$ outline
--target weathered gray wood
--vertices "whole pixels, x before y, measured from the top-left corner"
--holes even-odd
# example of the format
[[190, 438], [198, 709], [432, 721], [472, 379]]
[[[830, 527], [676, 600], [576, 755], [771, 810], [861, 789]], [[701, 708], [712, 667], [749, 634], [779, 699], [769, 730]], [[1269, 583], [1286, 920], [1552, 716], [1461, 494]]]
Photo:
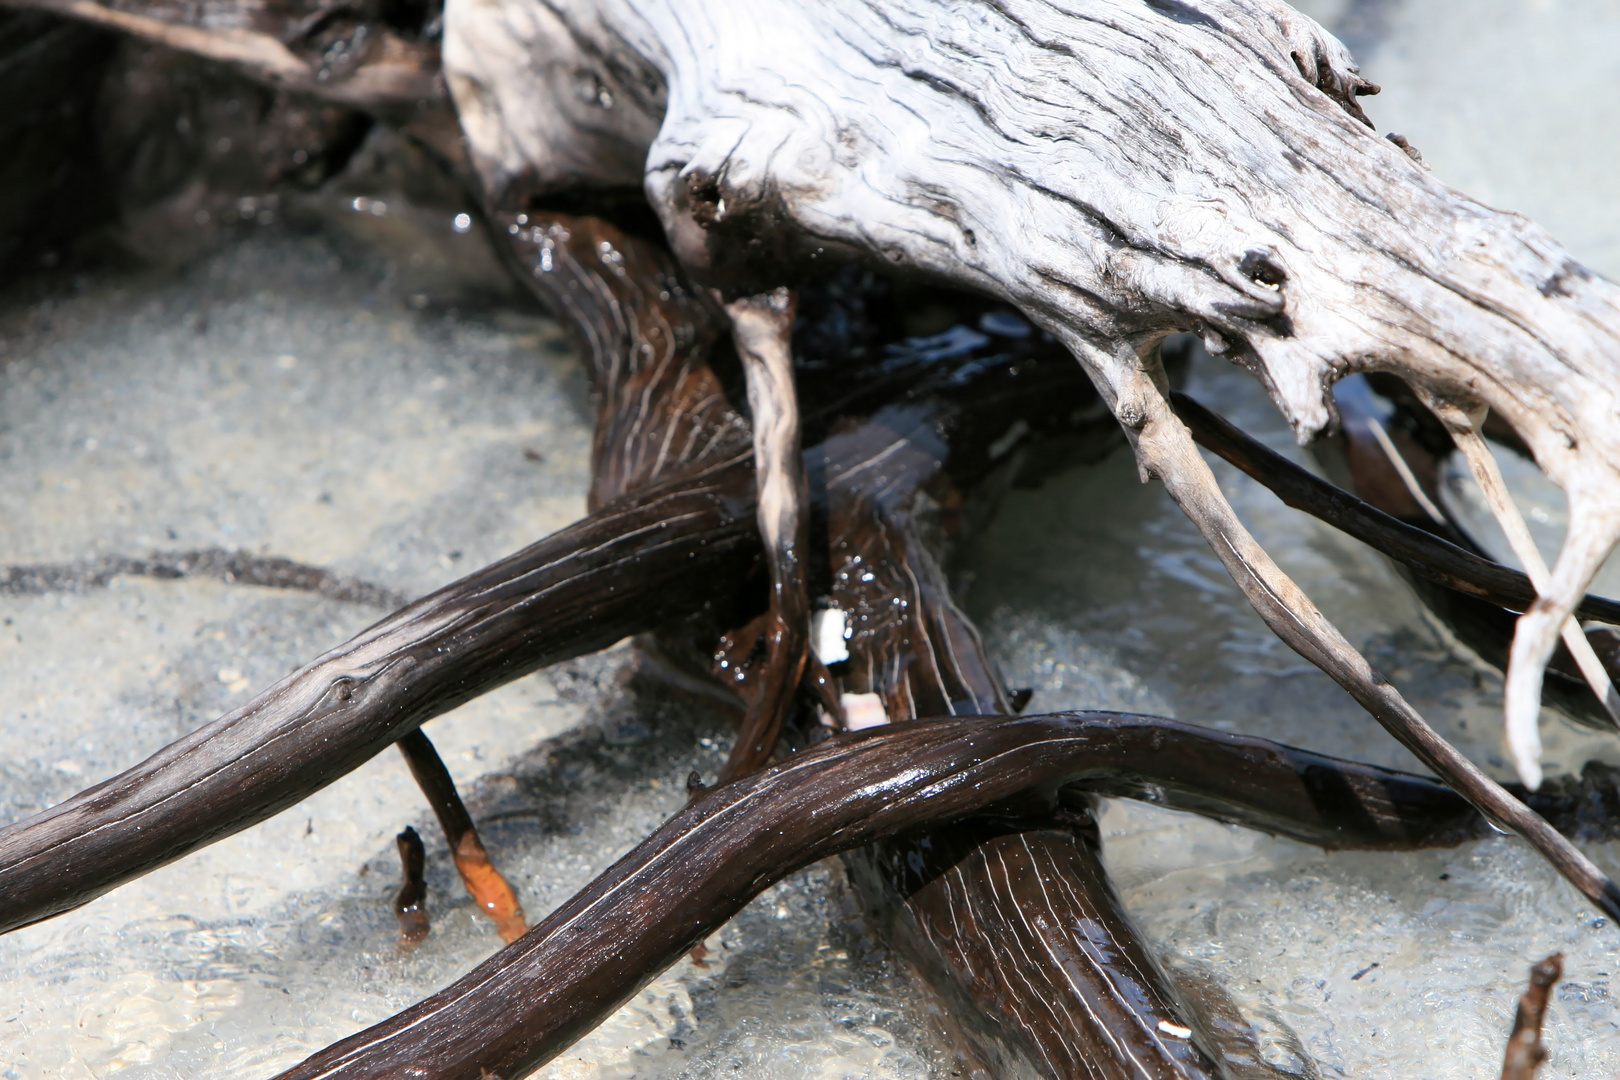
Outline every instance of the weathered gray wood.
[[[1333, 422], [1328, 384], [1349, 371], [1394, 370], [1438, 397], [1499, 409], [1570, 497], [1572, 530], [1545, 595], [1521, 621], [1508, 680], [1509, 726], [1517, 764], [1528, 784], [1539, 781], [1539, 679], [1562, 624], [1620, 531], [1620, 294], [1522, 216], [1489, 208], [1450, 189], [1364, 121], [1355, 96], [1368, 91], [1345, 48], [1309, 19], [1273, 0], [452, 0], [446, 11], [444, 65], [481, 176], [498, 199], [582, 184], [643, 182], [683, 260], [715, 282], [756, 289], [814, 260], [850, 253], [899, 269], [923, 272], [1007, 298], [1069, 344], [1134, 437], [1143, 471], [1161, 476], [1216, 547], [1251, 547], [1164, 399], [1151, 347], [1171, 331], [1199, 331], [1210, 348], [1253, 370], [1304, 441]], [[1366, 668], [1280, 571], [1263, 558], [1238, 575], [1263, 614], [1286, 598], [1273, 622], [1343, 669]], [[1383, 688], [1370, 669], [1349, 676], [1359, 697]]]

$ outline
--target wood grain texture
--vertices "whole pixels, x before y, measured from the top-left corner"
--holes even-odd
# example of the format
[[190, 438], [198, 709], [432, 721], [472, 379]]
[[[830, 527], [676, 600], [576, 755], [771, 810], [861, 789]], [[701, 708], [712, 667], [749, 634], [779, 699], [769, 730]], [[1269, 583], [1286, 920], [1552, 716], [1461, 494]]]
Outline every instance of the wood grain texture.
[[271, 816], [345, 774], [433, 716], [549, 663], [590, 652], [703, 604], [712, 586], [692, 569], [700, 564], [717, 574], [745, 572], [755, 555], [750, 472], [745, 459], [738, 464], [624, 501], [408, 606], [277, 683], [240, 708], [182, 738], [136, 766], [22, 822], [0, 829], [0, 931], [18, 928], [80, 905], [121, 883]]
[[[1445, 815], [1413, 812], [1406, 794], [1422, 788], [1461, 817], [1471, 816], [1464, 803], [1443, 788], [1420, 780], [1158, 718], [1101, 712], [1022, 718], [953, 718], [897, 724], [835, 737], [780, 764], [709, 791], [519, 939], [444, 991], [311, 1057], [277, 1080], [357, 1080], [400, 1076], [431, 1080], [477, 1080], [489, 1074], [521, 1077], [564, 1049], [768, 886], [814, 860], [910, 830], [938, 826], [981, 812], [1048, 815], [1060, 808], [1065, 787], [1104, 784], [1121, 776], [1164, 790], [1170, 806], [1187, 787], [1188, 761], [1226, 778], [1219, 792], [1197, 783], [1196, 799], [1243, 816], [1253, 804], [1288, 818], [1290, 835], [1321, 838], [1337, 846], [1400, 847], [1425, 843]], [[1337, 790], [1352, 797], [1338, 807], [1318, 799], [1311, 775], [1347, 773], [1360, 780]]]
[[[1101, 864], [1091, 807], [1079, 800], [1055, 820], [972, 820], [892, 837], [846, 853], [846, 863], [872, 917], [946, 1004], [960, 1041], [998, 1077], [1030, 1073], [1055, 1080], [1115, 1077], [1190, 1080], [1217, 1076], [1210, 1054], [1191, 1038], [1186, 1015], [1126, 915]], [[939, 503], [960, 503], [964, 495], [950, 480], [951, 457], [980, 450], [951, 425], [947, 404], [929, 421], [917, 414], [907, 438], [886, 451], [856, 456], [864, 467], [828, 469], [828, 537], [833, 585], [830, 600], [849, 620], [848, 661], [838, 667], [839, 690], [877, 694], [891, 722], [929, 715], [1009, 714], [1013, 711], [976, 628], [955, 603], [939, 560], [961, 531], [962, 516], [930, 512]], [[1012, 416], [1064, 408], [1059, 385], [1040, 386], [1039, 360], [1025, 360], [1016, 366], [1037, 368]], [[844, 436], [851, 445], [892, 429], [878, 420]]]
[[[1351, 371], [1394, 370], [1437, 397], [1486, 405], [1504, 415], [1571, 500], [1571, 532], [1543, 595], [1522, 617], [1507, 677], [1508, 728], [1520, 734], [1537, 722], [1541, 673], [1567, 618], [1620, 532], [1620, 289], [1591, 273], [1526, 218], [1487, 207], [1443, 185], [1401, 147], [1372, 131], [1355, 98], [1369, 90], [1342, 44], [1278, 0], [996, 0], [857, 0], [713, 4], [697, 0], [476, 0], [447, 8], [445, 65], [486, 189], [503, 199], [604, 179], [595, 161], [603, 130], [645, 137], [643, 181], [681, 260], [701, 275], [754, 291], [821, 259], [851, 255], [1006, 298], [1069, 345], [1136, 440], [1144, 472], [1163, 478], [1218, 551], [1236, 523], [1212, 482], [1193, 466], [1186, 434], [1165, 402], [1151, 347], [1172, 331], [1191, 330], [1260, 378], [1302, 441], [1332, 424], [1331, 382]], [[1281, 571], [1250, 559], [1251, 599], [1277, 632], [1298, 641], [1361, 699], [1380, 682], [1364, 672]], [[581, 115], [577, 88], [538, 104], [564, 62], [578, 85], [603, 88]], [[520, 47], [485, 48], [494, 25], [536, 28]], [[1540, 772], [1528, 750], [1516, 762], [1532, 787]]]

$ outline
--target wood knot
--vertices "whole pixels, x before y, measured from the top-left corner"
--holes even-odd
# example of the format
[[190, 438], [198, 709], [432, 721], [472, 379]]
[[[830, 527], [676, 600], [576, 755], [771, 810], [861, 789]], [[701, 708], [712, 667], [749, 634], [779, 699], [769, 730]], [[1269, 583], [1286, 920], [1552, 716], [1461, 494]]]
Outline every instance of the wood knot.
[[1288, 275], [1269, 252], [1256, 249], [1246, 252], [1241, 258], [1238, 268], [1240, 273], [1251, 282], [1274, 291], [1279, 291], [1288, 279]]
[[699, 173], [685, 177], [688, 214], [704, 230], [712, 229], [722, 221], [726, 213], [726, 199], [721, 191], [718, 177]]

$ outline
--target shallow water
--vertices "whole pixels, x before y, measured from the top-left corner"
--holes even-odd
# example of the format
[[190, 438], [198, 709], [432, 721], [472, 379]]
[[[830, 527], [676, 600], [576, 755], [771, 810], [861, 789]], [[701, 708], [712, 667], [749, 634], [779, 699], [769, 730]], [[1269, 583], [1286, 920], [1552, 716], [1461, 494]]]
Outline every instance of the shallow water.
[[[1137, 924], [1178, 962], [1213, 975], [1269, 1040], [1279, 1065], [1304, 1053], [1325, 1076], [1468, 1079], [1499, 1071], [1503, 1039], [1530, 963], [1555, 950], [1565, 952], [1567, 976], [1552, 1014], [1554, 1055], [1543, 1076], [1587, 1077], [1620, 1071], [1620, 1017], [1609, 998], [1616, 930], [1516, 839], [1492, 839], [1450, 851], [1409, 854], [1335, 854], [1143, 805], [1115, 801], [1103, 816], [1106, 859]], [[1157, 488], [1141, 486], [1129, 459], [1118, 457], [1014, 497], [968, 556], [966, 602], [1011, 685], [1034, 688], [1030, 711], [1091, 707], [1147, 711], [1367, 761], [1423, 770], [1328, 678], [1277, 641], [1255, 615], [1192, 526]], [[1456, 653], [1380, 556], [1292, 511], [1233, 468], [1214, 462], [1223, 489], [1256, 536], [1315, 601], [1447, 738], [1502, 779], [1511, 778], [1500, 741], [1500, 679]], [[1206, 356], [1195, 363], [1186, 389], [1279, 450], [1307, 461], [1255, 384]], [[1551, 775], [1594, 759], [1620, 761], [1617, 743], [1550, 716], [1545, 724]], [[1611, 874], [1620, 869], [1620, 844], [1587, 849]], [[1615, 565], [1604, 574], [1612, 594]]]
[[1493, 206], [1522, 212], [1544, 226], [1584, 264], [1614, 280], [1620, 280], [1620, 217], [1614, 205], [1620, 186], [1620, 61], [1611, 45], [1620, 39], [1620, 3], [1615, 0], [1298, 0], [1293, 5], [1329, 27], [1351, 47], [1366, 76], [1383, 90], [1362, 103], [1380, 131], [1406, 134], [1441, 180]]
[[[0, 563], [61, 561], [217, 546], [294, 558], [414, 596], [554, 530], [582, 514], [590, 427], [582, 378], [554, 324], [528, 314], [419, 308], [393, 263], [337, 240], [269, 230], [175, 274], [95, 275], [47, 299], [0, 310]], [[387, 754], [285, 814], [45, 924], [0, 939], [0, 1078], [260, 1078], [440, 987], [499, 946], [463, 894], [403, 764]], [[1493, 1077], [1514, 1001], [1531, 961], [1560, 948], [1567, 972], [1550, 1016], [1551, 1078], [1620, 1073], [1620, 1024], [1611, 995], [1616, 934], [1517, 841], [1496, 838], [1444, 853], [1338, 856], [1149, 807], [1111, 802], [1105, 813], [1106, 855], [1129, 908], [1172, 963], [1218, 979], [1258, 1028], [1273, 1062], [1295, 1076]], [[1396, 766], [1412, 763], [1342, 692], [1269, 635], [1189, 524], [1122, 458], [1014, 495], [995, 525], [963, 557], [965, 597], [1011, 685], [1035, 688], [1031, 709], [1114, 707], [1151, 711]], [[0, 821], [18, 819], [136, 761], [376, 619], [383, 609], [214, 581], [116, 578], [105, 588], [0, 599]], [[1575, 47], [1620, 27], [1620, 4], [1593, 0], [1491, 0], [1486, 4], [1341, 0], [1312, 7], [1364, 37], [1368, 73], [1387, 87], [1370, 109], [1383, 128], [1406, 131], [1446, 180], [1539, 217], [1598, 270], [1620, 275], [1613, 155], [1620, 73], [1608, 51]], [[708, 941], [702, 964], [685, 959], [541, 1075], [552, 1077], [917, 1077], [947, 1074], [928, 1010], [861, 918], [835, 863], [790, 877]], [[687, 771], [715, 772], [725, 733], [636, 679], [633, 654], [621, 649], [522, 680], [428, 725], [532, 917], [548, 911], [680, 806]], [[1266, 548], [1446, 735], [1502, 776], [1498, 679], [1453, 650], [1377, 556], [1287, 510], [1236, 472], [1216, 464], [1224, 488]], [[412, 954], [400, 952], [388, 903], [398, 883], [392, 836], [407, 823], [427, 837], [433, 936]], [[1258, 388], [1241, 373], [1202, 358], [1188, 389], [1279, 449], [1300, 455]], [[1551, 719], [1549, 771], [1620, 756], [1615, 745]], [[1537, 475], [1504, 459], [1546, 544], [1557, 540], [1562, 502]], [[1460, 478], [1447, 495], [1494, 542]], [[1593, 857], [1620, 873], [1620, 849], [1606, 844]]]

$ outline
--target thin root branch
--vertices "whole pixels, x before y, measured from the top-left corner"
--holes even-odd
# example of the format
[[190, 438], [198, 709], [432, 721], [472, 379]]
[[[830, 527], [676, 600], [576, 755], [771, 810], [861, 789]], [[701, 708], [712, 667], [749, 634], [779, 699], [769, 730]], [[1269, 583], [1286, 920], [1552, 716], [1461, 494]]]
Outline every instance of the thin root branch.
[[1165, 484], [1173, 498], [1204, 535], [1261, 618], [1283, 641], [1332, 677], [1390, 733], [1482, 813], [1523, 836], [1598, 908], [1612, 917], [1620, 916], [1620, 890], [1594, 863], [1520, 800], [1516, 799], [1429, 726], [1395, 688], [1380, 676], [1251, 536], [1222, 493], [1210, 469], [1198, 453], [1191, 434], [1154, 387], [1133, 388], [1144, 414], [1137, 441], [1139, 461]]
[[413, 948], [427, 937], [430, 931], [430, 921], [425, 901], [426, 891], [424, 872], [425, 860], [424, 847], [419, 835], [413, 827], [407, 826], [395, 839], [402, 866], [403, 883], [394, 901], [394, 912], [398, 921], [401, 945], [407, 949]]
[[1541, 1040], [1546, 1009], [1552, 988], [1561, 978], [1563, 955], [1555, 952], [1532, 967], [1529, 984], [1519, 1002], [1507, 1046], [1501, 1080], [1533, 1080], [1549, 1054]]
[[479, 908], [493, 920], [503, 940], [509, 943], [521, 936], [527, 929], [522, 908], [509, 884], [492, 862], [442, 760], [426, 735], [418, 729], [399, 739], [398, 745], [416, 781], [431, 805], [442, 827], [463, 883]]
[[758, 768], [771, 759], [807, 660], [809, 608], [804, 557], [807, 548], [808, 500], [800, 446], [799, 415], [790, 346], [797, 300], [787, 288], [741, 299], [727, 305], [738, 353], [743, 362], [753, 426], [758, 498], [757, 519], [771, 580], [771, 598], [765, 638], [767, 645], [766, 671], [758, 698], [753, 702], [720, 779], [723, 784]]
[[[1491, 511], [1540, 596], [1548, 596], [1552, 576], [1516, 503], [1512, 499], [1500, 469], [1474, 418], [1454, 410], [1438, 410], [1463, 455]], [[1574, 616], [1565, 620], [1559, 634], [1593, 692], [1620, 727], [1620, 698], [1605, 668]], [[1510, 716], [1508, 736], [1517, 769], [1527, 786], [1533, 789], [1541, 783], [1540, 740], [1536, 716]]]

